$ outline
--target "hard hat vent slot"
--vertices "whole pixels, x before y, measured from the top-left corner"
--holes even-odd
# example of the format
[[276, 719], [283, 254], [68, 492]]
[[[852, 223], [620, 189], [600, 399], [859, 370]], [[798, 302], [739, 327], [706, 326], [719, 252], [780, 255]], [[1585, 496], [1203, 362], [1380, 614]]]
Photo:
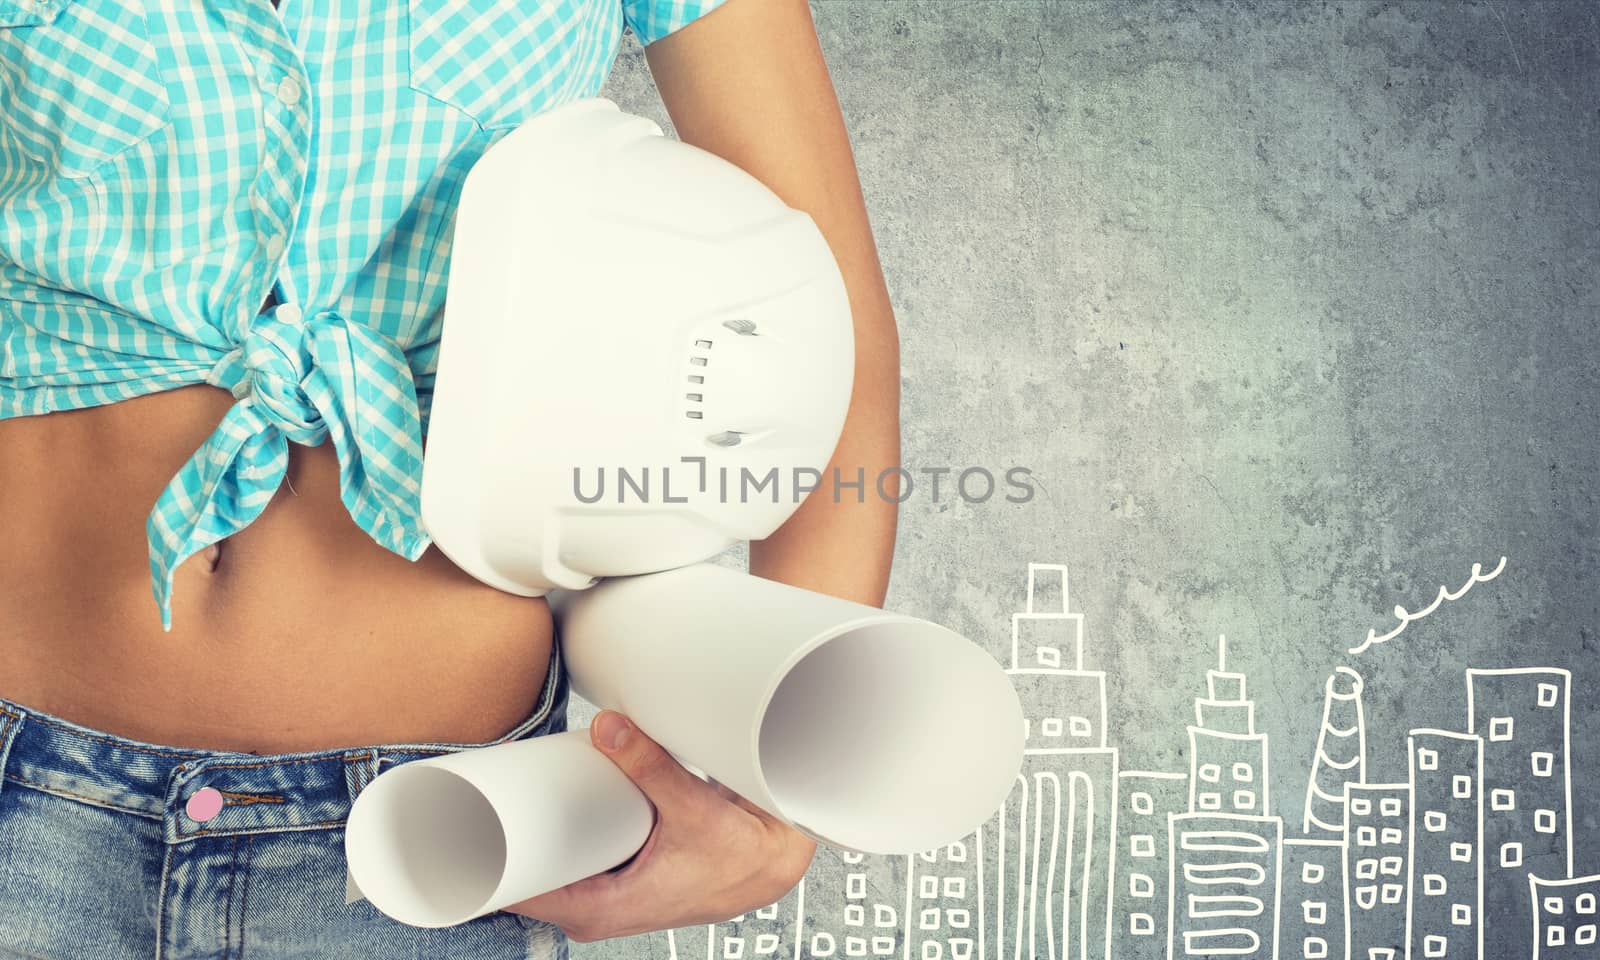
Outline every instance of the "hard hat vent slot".
[[[713, 341], [709, 339], [698, 338], [693, 341], [693, 350], [697, 351], [689, 356], [689, 365], [696, 367], [708, 367], [708, 357], [703, 353], [712, 349]], [[704, 394], [698, 390], [685, 393], [684, 397], [687, 402], [686, 417], [690, 419], [703, 419], [703, 411], [699, 408], [704, 399]], [[705, 378], [703, 374], [689, 374], [686, 379], [692, 384], [704, 384]]]

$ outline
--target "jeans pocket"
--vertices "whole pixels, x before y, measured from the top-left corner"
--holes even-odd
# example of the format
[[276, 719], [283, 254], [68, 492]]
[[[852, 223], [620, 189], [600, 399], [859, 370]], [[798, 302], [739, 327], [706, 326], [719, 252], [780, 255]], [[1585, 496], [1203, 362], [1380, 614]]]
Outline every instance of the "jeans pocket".
[[150, 137], [169, 123], [170, 102], [146, 19], [144, 0], [0, 0], [0, 87], [7, 88], [0, 105], [0, 152], [19, 153], [65, 178], [87, 177], [96, 167]]

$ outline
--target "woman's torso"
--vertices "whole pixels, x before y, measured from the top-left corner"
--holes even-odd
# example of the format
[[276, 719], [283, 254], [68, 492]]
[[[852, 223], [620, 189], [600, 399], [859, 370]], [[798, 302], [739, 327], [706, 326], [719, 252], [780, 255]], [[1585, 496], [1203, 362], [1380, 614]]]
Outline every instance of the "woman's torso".
[[[415, 563], [379, 544], [341, 503], [335, 444], [290, 445], [286, 476], [259, 517], [223, 541], [215, 570], [204, 550], [175, 568], [171, 633], [162, 631], [145, 528], [154, 503], [167, 530], [206, 509], [182, 488], [183, 516], [156, 503], [214, 431], [249, 385], [243, 320], [274, 284], [310, 318], [337, 314], [401, 349], [424, 399], [438, 341], [451, 204], [470, 164], [494, 138], [548, 107], [597, 92], [615, 57], [625, 19], [652, 38], [696, 14], [701, 2], [662, 7], [644, 0], [549, 0], [514, 10], [491, 0], [236, 4], [224, 18], [199, 16], [199, 6], [123, 0], [69, 0], [0, 12], [0, 60], [22, 91], [0, 104], [0, 386], [0, 695], [104, 730], [164, 744], [274, 752], [400, 741], [482, 742], [510, 729], [534, 707], [550, 660], [551, 622], [545, 602], [501, 593], [471, 579], [430, 546]], [[370, 430], [380, 416], [411, 417], [400, 382], [389, 383], [398, 401], [344, 412]], [[277, 457], [260, 452], [229, 467], [269, 486]], [[371, 350], [344, 395], [374, 397]], [[258, 421], [262, 438], [319, 407]], [[359, 491], [369, 527], [378, 521], [372, 486]], [[324, 339], [343, 350], [345, 327], [327, 326]], [[388, 481], [401, 488], [411, 464], [400, 460]], [[275, 371], [286, 390], [308, 371]], [[381, 459], [351, 470], [370, 481]]]
[[256, 521], [221, 543], [213, 570], [211, 550], [191, 556], [176, 572], [172, 631], [163, 632], [151, 594], [144, 524], [155, 496], [234, 402], [226, 390], [197, 384], [104, 406], [0, 421], [0, 527], [0, 696], [131, 738], [166, 744], [269, 753], [384, 742], [482, 742], [509, 730], [533, 708], [546, 676], [553, 636], [546, 602], [502, 593], [469, 578], [432, 546], [415, 564], [381, 547], [352, 521], [339, 499], [337, 462], [330, 442], [312, 448], [291, 444], [288, 478]]

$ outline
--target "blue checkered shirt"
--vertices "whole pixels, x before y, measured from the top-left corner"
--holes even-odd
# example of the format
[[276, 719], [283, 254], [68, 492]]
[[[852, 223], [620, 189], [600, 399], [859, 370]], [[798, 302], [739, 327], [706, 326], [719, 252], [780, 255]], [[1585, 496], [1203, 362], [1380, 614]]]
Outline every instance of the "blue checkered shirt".
[[359, 526], [383, 547], [415, 561], [431, 542], [419, 519], [421, 462], [438, 348], [455, 201], [467, 170], [504, 132], [543, 110], [599, 92], [627, 27], [646, 45], [715, 8], [722, 0], [283, 0], [279, 10], [267, 0], [0, 0], [0, 418], [108, 404], [201, 381], [230, 390], [236, 403], [160, 494], [147, 521], [151, 583], [164, 628], [170, 630], [173, 572], [186, 558], [254, 521], [285, 477], [289, 442], [316, 445], [331, 437], [338, 456], [342, 502]]

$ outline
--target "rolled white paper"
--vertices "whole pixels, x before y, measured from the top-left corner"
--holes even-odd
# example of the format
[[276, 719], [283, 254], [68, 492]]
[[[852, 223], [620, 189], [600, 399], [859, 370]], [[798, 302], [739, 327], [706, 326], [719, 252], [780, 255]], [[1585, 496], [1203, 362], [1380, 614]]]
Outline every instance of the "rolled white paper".
[[352, 881], [377, 909], [396, 920], [421, 928], [456, 925], [614, 867], [641, 849], [653, 825], [652, 805], [611, 759], [592, 747], [589, 731], [583, 728], [395, 765], [361, 790], [348, 817], [344, 847]]
[[1021, 704], [1011, 680], [990, 653], [939, 625], [707, 564], [698, 564], [658, 573], [607, 579], [588, 589], [551, 595], [573, 691], [592, 704], [622, 712], [670, 752], [822, 844], [864, 853], [907, 854], [929, 850], [973, 833], [1003, 803], [1021, 767], [1025, 733]]

